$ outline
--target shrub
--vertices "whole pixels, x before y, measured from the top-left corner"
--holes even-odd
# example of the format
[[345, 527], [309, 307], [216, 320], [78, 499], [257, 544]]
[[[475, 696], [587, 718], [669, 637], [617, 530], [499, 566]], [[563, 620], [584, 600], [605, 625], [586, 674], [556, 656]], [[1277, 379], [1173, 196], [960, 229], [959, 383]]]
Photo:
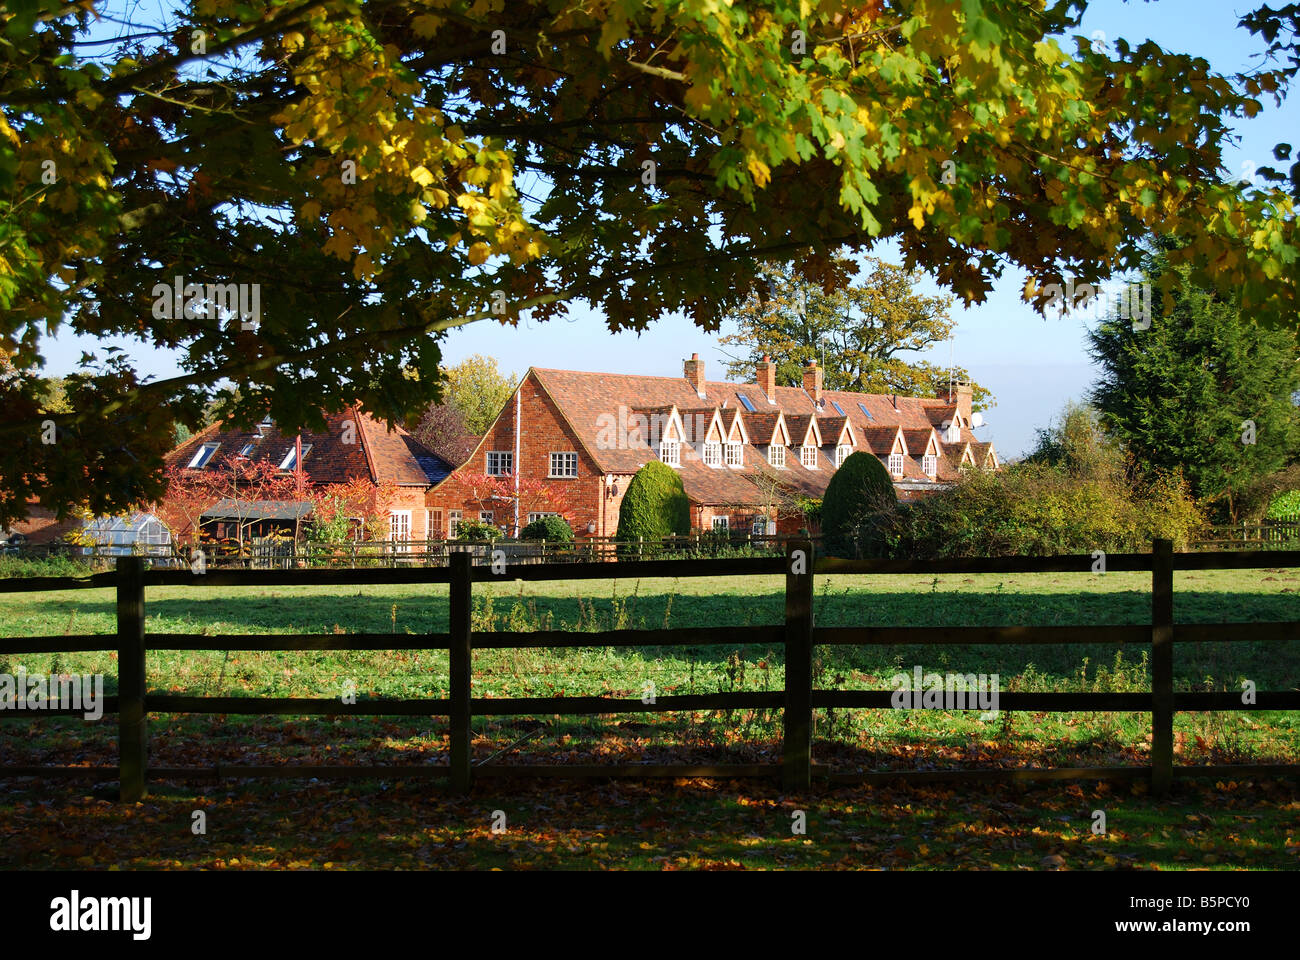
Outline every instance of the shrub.
[[666, 537], [688, 535], [690, 530], [689, 504], [680, 476], [670, 467], [659, 461], [648, 461], [633, 477], [622, 500], [616, 537], [620, 541], [635, 541], [639, 538], [655, 543]]
[[859, 541], [865, 553], [877, 552], [880, 547], [880, 539], [897, 507], [897, 497], [891, 478], [880, 460], [872, 454], [859, 451], [850, 455], [832, 476], [822, 500], [821, 516], [825, 550], [831, 556], [850, 557], [855, 556], [855, 540]]
[[1096, 549], [1111, 552], [1139, 552], [1149, 548], [1152, 538], [1173, 539], [1177, 548], [1185, 548], [1204, 521], [1180, 477], [1165, 477], [1143, 487], [1131, 487], [1119, 478], [1080, 475], [1062, 467], [1027, 462], [996, 473], [972, 472], [964, 474], [952, 490], [920, 500], [899, 514], [887, 537], [891, 554], [924, 558], [1090, 553]]
[[1300, 521], [1300, 490], [1288, 490], [1274, 496], [1269, 504], [1266, 514], [1266, 519], [1295, 522]]
[[456, 540], [468, 542], [495, 541], [502, 536], [502, 532], [497, 526], [479, 521], [467, 520], [460, 523]]
[[557, 516], [546, 516], [533, 521], [525, 526], [521, 535], [521, 539], [527, 541], [572, 542], [574, 538], [573, 530], [564, 518]]

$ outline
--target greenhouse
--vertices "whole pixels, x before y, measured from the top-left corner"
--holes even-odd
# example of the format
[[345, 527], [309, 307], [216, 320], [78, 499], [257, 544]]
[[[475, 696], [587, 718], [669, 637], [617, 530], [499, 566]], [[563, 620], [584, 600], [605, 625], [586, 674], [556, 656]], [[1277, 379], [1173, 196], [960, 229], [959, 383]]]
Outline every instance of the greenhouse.
[[172, 552], [171, 532], [151, 513], [136, 513], [126, 517], [100, 517], [87, 522], [82, 529], [81, 540], [86, 552], [101, 556], [127, 556], [136, 555], [169, 556]]

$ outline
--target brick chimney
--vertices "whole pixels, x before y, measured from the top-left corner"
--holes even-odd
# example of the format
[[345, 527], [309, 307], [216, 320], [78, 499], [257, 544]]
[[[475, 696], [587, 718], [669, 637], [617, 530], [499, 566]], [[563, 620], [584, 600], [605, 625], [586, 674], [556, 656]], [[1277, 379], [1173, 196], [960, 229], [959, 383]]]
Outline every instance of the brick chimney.
[[704, 362], [699, 359], [698, 353], [693, 353], [689, 360], [684, 361], [684, 376], [695, 390], [698, 396], [702, 399], [706, 398], [705, 387]]
[[770, 403], [775, 403], [776, 365], [768, 356], [764, 356], [762, 360], [756, 364], [756, 384], [763, 392]]
[[973, 389], [971, 383], [967, 381], [957, 381], [955, 388], [955, 394], [950, 392], [949, 401], [956, 404], [958, 411], [964, 424], [969, 425], [972, 412]]
[[823, 380], [823, 371], [814, 361], [810, 360], [803, 370], [803, 387], [815, 403], [820, 403]]

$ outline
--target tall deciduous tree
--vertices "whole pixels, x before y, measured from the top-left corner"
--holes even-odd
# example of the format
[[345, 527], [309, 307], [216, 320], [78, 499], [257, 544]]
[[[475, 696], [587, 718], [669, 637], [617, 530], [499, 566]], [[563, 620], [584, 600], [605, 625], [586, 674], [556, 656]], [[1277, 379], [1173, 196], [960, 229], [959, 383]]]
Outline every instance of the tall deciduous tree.
[[[0, 521], [23, 515], [30, 497], [57, 509], [79, 501], [102, 513], [159, 493], [174, 419], [194, 429], [216, 385], [227, 380], [241, 391], [234, 413], [247, 424], [269, 413], [284, 429], [323, 427], [322, 413], [355, 401], [382, 419], [411, 421], [439, 392], [440, 335], [477, 318], [551, 320], [578, 300], [604, 312], [612, 329], [637, 328], [679, 310], [710, 331], [753, 292], [764, 260], [794, 260], [797, 274], [830, 290], [844, 283], [834, 257], [895, 238], [909, 266], [927, 270], [958, 297], [979, 302], [1008, 266], [1038, 282], [1095, 281], [1134, 266], [1145, 228], [1187, 238], [1179, 253], [1198, 281], [1237, 291], [1252, 316], [1295, 324], [1297, 236], [1291, 195], [1264, 182], [1248, 190], [1222, 176], [1227, 120], [1284, 93], [1295, 72], [1293, 61], [1238, 76], [1218, 76], [1203, 59], [1121, 40], [1101, 51], [1077, 30], [1084, 0], [1032, 4], [1017, 0], [763, 0], [746, 4], [698, 0], [288, 0], [266, 4], [205, 0], [113, 9], [111, 33], [95, 17], [108, 3], [27, 0], [0, 8], [0, 346], [17, 372], [0, 380]], [[180, 350], [183, 375], [150, 382], [125, 355], [106, 351], [68, 379], [69, 413], [48, 411], [36, 384], [48, 331], [58, 328]], [[1281, 52], [1293, 51], [1295, 17], [1265, 14], [1246, 24]], [[45, 420], [56, 422], [57, 443], [41, 442]]]
[[486, 432], [514, 391], [517, 379], [512, 372], [508, 377], [499, 372], [495, 358], [474, 354], [445, 370], [445, 391], [448, 403], [459, 415], [465, 427], [470, 433], [480, 435]]
[[[799, 279], [788, 266], [764, 269], [767, 285], [745, 302], [732, 316], [740, 331], [722, 337], [719, 342], [739, 349], [727, 367], [730, 377], [751, 377], [755, 362], [766, 355], [776, 362], [778, 382], [794, 386], [801, 385], [804, 365], [813, 360], [824, 367], [824, 388], [933, 397], [948, 389], [950, 378], [969, 379], [964, 367], [952, 369], [905, 356], [940, 344], [950, 337], [954, 324], [949, 314], [951, 296], [926, 296], [916, 291], [919, 274], [869, 257], [865, 271], [847, 286], [825, 293], [820, 286]], [[975, 409], [986, 409], [989, 390], [974, 384]]]
[[1171, 314], [1154, 316], [1146, 330], [1143, 322], [1114, 318], [1102, 322], [1090, 336], [1092, 354], [1103, 372], [1091, 395], [1105, 427], [1124, 444], [1138, 467], [1148, 474], [1182, 472], [1196, 497], [1236, 520], [1242, 494], [1285, 465], [1300, 446], [1300, 421], [1295, 400], [1300, 387], [1300, 364], [1295, 333], [1288, 329], [1267, 330], [1251, 322], [1239, 302], [1194, 285], [1185, 266], [1171, 266], [1165, 250], [1151, 255], [1144, 277], [1154, 284], [1173, 277], [1177, 284], [1169, 295]]

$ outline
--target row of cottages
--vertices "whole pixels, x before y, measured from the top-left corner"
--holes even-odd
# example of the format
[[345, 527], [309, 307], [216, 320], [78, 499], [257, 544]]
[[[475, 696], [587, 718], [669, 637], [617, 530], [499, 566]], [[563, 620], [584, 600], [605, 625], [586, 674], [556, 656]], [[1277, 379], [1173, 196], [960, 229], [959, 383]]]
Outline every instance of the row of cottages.
[[[425, 525], [427, 497], [452, 473], [453, 460], [462, 461], [468, 450], [435, 452], [399, 427], [390, 428], [353, 405], [337, 413], [326, 413], [324, 430], [284, 433], [269, 419], [248, 430], [213, 424], [188, 439], [166, 456], [166, 463], [186, 471], [218, 471], [234, 458], [274, 462], [283, 474], [299, 474], [320, 489], [361, 477], [386, 486], [391, 493], [391, 533], [395, 539], [424, 539], [429, 532]], [[223, 501], [203, 514], [204, 525], [210, 524], [217, 538], [237, 536], [236, 527], [251, 528], [254, 534], [268, 533], [272, 527], [289, 534], [308, 517], [307, 504], [293, 501], [248, 503], [232, 499]]]
[[[707, 381], [703, 363], [695, 353], [677, 378], [531, 368], [470, 457], [429, 493], [425, 529], [452, 536], [463, 519], [485, 520], [515, 535], [526, 523], [549, 513], [565, 516], [579, 536], [614, 536], [622, 498], [634, 473], [653, 458], [678, 470], [691, 504], [692, 528], [794, 533], [807, 522], [793, 506], [798, 497], [822, 497], [833, 472], [851, 452], [864, 451], [878, 457], [892, 476], [900, 500], [907, 501], [948, 487], [962, 468], [999, 469], [992, 443], [978, 441], [972, 429], [983, 422], [971, 409], [971, 386], [959, 383], [948, 397], [931, 399], [823, 390], [823, 370], [809, 363], [801, 387], [777, 386], [775, 364], [766, 358], [757, 364], [755, 384]], [[399, 521], [419, 530], [415, 518]]]

